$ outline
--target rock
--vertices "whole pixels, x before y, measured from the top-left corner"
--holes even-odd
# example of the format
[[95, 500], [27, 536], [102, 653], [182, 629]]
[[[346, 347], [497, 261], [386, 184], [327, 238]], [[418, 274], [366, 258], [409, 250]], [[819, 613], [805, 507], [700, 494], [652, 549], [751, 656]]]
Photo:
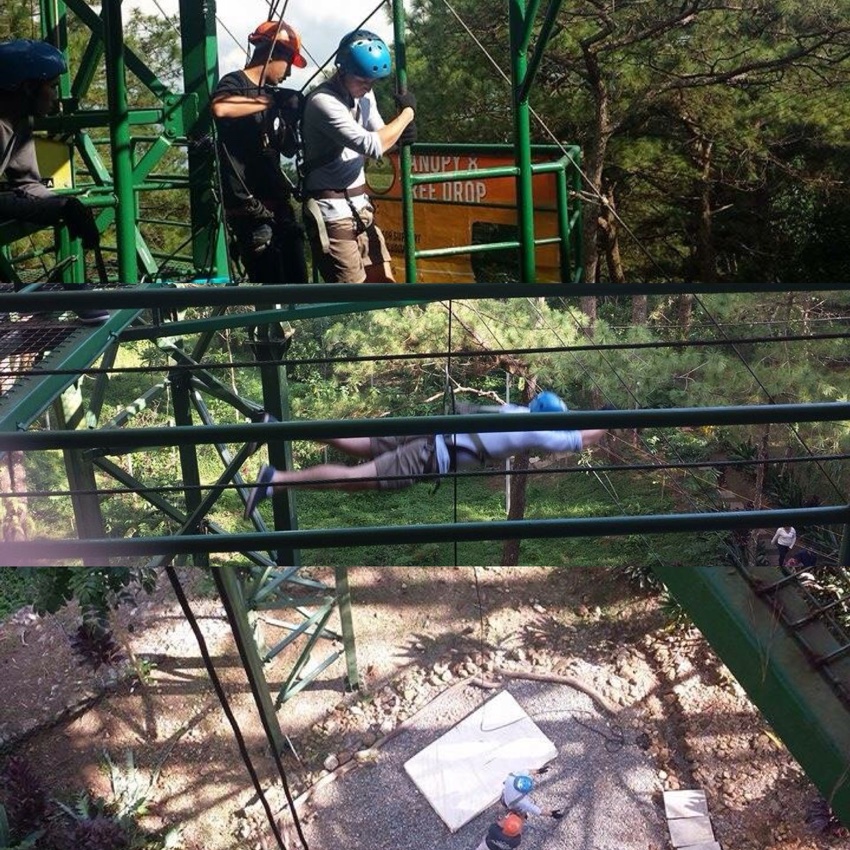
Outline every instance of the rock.
[[324, 759], [323, 766], [326, 771], [332, 772], [338, 768], [340, 764], [339, 760], [336, 755], [331, 754]]

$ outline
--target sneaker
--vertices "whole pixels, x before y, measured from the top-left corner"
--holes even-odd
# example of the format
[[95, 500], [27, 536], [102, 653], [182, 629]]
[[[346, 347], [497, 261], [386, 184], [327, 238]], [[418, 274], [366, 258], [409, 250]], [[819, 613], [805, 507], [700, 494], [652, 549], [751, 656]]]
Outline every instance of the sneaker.
[[[263, 411], [260, 418], [251, 420], [256, 424], [260, 424], [278, 422], [279, 420], [270, 413]], [[249, 449], [249, 455], [253, 455], [264, 443], [260, 441], [253, 441], [247, 444], [247, 448]]]
[[249, 519], [260, 503], [272, 495], [271, 481], [276, 471], [275, 467], [265, 464], [261, 468], [256, 484], [250, 488], [244, 512], [244, 519]]
[[101, 324], [107, 321], [110, 317], [110, 312], [106, 310], [82, 310], [80, 311], [75, 311], [77, 316], [78, 320], [84, 324], [91, 325]]

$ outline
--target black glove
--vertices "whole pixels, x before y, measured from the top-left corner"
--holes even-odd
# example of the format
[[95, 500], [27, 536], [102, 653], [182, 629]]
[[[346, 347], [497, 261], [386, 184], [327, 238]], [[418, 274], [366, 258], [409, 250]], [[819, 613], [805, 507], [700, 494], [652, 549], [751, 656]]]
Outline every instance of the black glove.
[[397, 145], [402, 146], [411, 145], [415, 143], [417, 139], [417, 130], [415, 121], [411, 121], [402, 132], [398, 140]]
[[548, 765], [544, 765], [544, 766], [534, 771], [535, 775], [542, 775], [546, 773], [550, 770], [550, 766]]
[[92, 211], [77, 199], [72, 197], [67, 200], [61, 212], [72, 237], [81, 239], [84, 249], [94, 249], [100, 245], [100, 235]]
[[400, 111], [407, 107], [409, 107], [415, 111], [416, 111], [416, 96], [410, 91], [399, 93], [394, 94], [395, 101]]
[[565, 812], [561, 809], [554, 809], [551, 813], [551, 817], [557, 820], [559, 820], [564, 817]]

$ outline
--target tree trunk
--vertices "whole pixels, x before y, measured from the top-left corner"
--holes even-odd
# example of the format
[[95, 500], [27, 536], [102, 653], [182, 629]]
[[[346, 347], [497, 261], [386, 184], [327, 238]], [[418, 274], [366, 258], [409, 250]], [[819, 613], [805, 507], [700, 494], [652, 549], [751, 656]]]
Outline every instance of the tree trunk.
[[[510, 509], [508, 515], [508, 520], [523, 520], [525, 513], [527, 490], [527, 482], [528, 476], [524, 474], [511, 475], [510, 486]], [[519, 561], [520, 547], [521, 542], [518, 538], [504, 541], [502, 549], [501, 566], [517, 566]], [[522, 473], [529, 469], [529, 454], [522, 454], [515, 457], [512, 466], [513, 470]]]
[[712, 163], [713, 143], [703, 137], [695, 138], [692, 147], [695, 163], [700, 170], [698, 198], [696, 238], [696, 262], [699, 281], [707, 283], [717, 282], [716, 254], [713, 241], [712, 171]]
[[[583, 45], [583, 57], [587, 74], [587, 81], [591, 91], [595, 107], [592, 135], [588, 145], [585, 171], [592, 199], [584, 201], [584, 222], [583, 245], [585, 280], [592, 283], [599, 279], [599, 250], [598, 245], [599, 227], [598, 222], [602, 207], [597, 199], [601, 196], [602, 178], [608, 142], [612, 133], [609, 111], [609, 94], [599, 66], [598, 57], [590, 45]], [[591, 328], [597, 319], [597, 306], [595, 297], [582, 297], [581, 306], [588, 318], [588, 323]]]
[[[508, 520], [524, 520], [526, 503], [528, 475], [524, 474], [529, 468], [529, 457], [526, 452], [514, 458], [512, 468], [521, 474], [512, 475], [510, 479], [510, 508], [508, 514]], [[502, 549], [501, 566], [518, 566], [521, 542], [518, 538], [504, 541]], [[530, 401], [533, 392], [537, 391], [533, 381], [526, 380], [521, 397], [521, 403], [527, 405]]]

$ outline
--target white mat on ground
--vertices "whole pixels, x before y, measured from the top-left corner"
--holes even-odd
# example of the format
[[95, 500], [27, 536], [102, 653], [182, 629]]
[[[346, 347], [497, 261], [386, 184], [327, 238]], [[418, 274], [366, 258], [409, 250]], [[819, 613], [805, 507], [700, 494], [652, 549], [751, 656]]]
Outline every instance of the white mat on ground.
[[509, 693], [502, 692], [465, 718], [449, 731], [408, 760], [404, 766], [411, 779], [453, 833], [499, 799], [504, 780], [510, 772], [541, 767], [557, 755], [555, 745], [542, 732]]

